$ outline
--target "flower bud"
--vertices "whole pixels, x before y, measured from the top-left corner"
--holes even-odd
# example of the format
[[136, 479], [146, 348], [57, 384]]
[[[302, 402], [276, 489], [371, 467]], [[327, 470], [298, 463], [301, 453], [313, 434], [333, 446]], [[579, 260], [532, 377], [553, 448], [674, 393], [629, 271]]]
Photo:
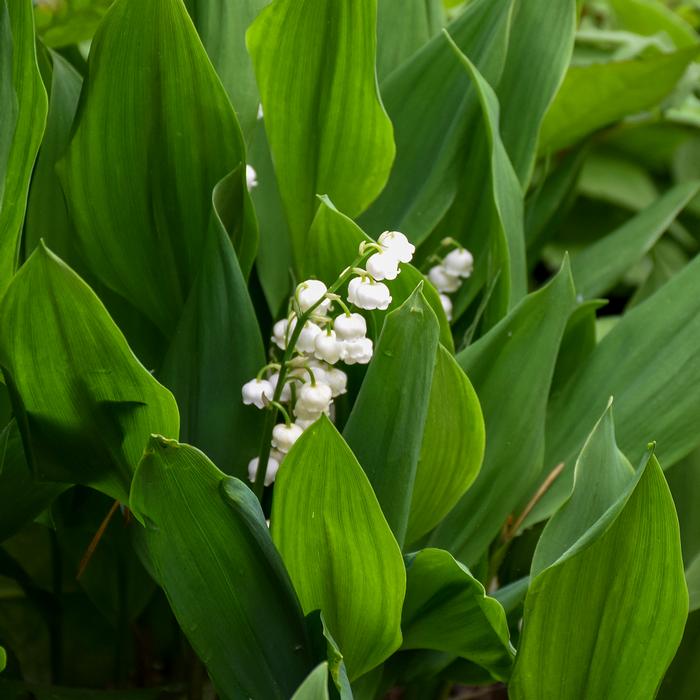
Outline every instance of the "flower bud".
[[349, 315], [345, 314], [339, 315], [334, 321], [334, 328], [336, 335], [339, 340], [347, 340], [365, 337], [367, 330], [367, 326], [364, 318], [361, 314], [353, 313]]
[[466, 278], [470, 277], [473, 271], [473, 256], [469, 251], [463, 248], [459, 248], [452, 251], [445, 256], [442, 264], [447, 273], [451, 275]]
[[428, 277], [431, 282], [439, 292], [445, 293], [449, 293], [457, 291], [461, 285], [460, 277], [449, 274], [446, 270], [443, 265], [438, 265], [433, 267], [429, 270]]
[[343, 342], [343, 348], [341, 358], [346, 364], [366, 364], [371, 360], [373, 349], [373, 345], [371, 339], [367, 338], [358, 338]]
[[439, 295], [442, 307], [446, 315], [448, 321], [452, 321], [452, 317], [453, 307], [452, 302], [450, 298], [444, 294]]
[[254, 168], [250, 165], [246, 165], [246, 178], [247, 188], [249, 192], [258, 185], [257, 174]]
[[390, 304], [392, 299], [388, 287], [380, 282], [363, 281], [362, 277], [357, 277], [350, 280], [348, 291], [348, 300], [360, 308], [368, 310], [375, 310], [373, 309], [385, 310]]
[[399, 275], [399, 260], [390, 251], [385, 251], [380, 253], [376, 253], [369, 258], [366, 265], [367, 272], [376, 280], [380, 281], [386, 279], [393, 280]]
[[301, 409], [302, 413], [306, 416], [315, 413], [319, 414], [327, 411], [332, 399], [332, 391], [330, 385], [319, 383], [314, 385], [308, 384], [303, 385], [299, 392], [299, 397], [295, 409], [297, 410]]
[[253, 405], [261, 409], [265, 408], [265, 403], [264, 399], [272, 400], [274, 392], [272, 385], [268, 380], [263, 380], [253, 379], [242, 386], [242, 397], [244, 405]]
[[314, 345], [314, 353], [315, 357], [330, 364], [334, 364], [340, 359], [341, 351], [341, 346], [337, 339], [335, 331], [330, 331], [330, 333], [324, 332], [319, 333], [315, 338]]
[[287, 334], [289, 323], [288, 319], [282, 319], [274, 324], [273, 329], [272, 340], [279, 348], [284, 350], [286, 348], [287, 340]]
[[403, 263], [410, 262], [415, 251], [415, 247], [402, 232], [395, 231], [385, 231], [379, 237], [378, 242], [381, 246], [399, 261]]
[[[315, 346], [315, 339], [322, 331], [318, 325], [311, 321], [307, 321], [304, 325], [296, 343], [296, 349], [301, 352], [306, 353], [313, 353]], [[296, 321], [294, 319], [289, 333], [293, 332]]]
[[290, 450], [292, 446], [301, 435], [303, 431], [301, 427], [293, 423], [288, 426], [284, 423], [276, 425], [273, 429], [272, 438], [272, 445], [285, 455]]
[[[296, 297], [300, 308], [303, 313], [310, 308], [318, 301], [324, 297], [327, 291], [326, 285], [322, 281], [312, 279], [299, 284], [296, 291]], [[329, 309], [331, 302], [329, 299], [324, 299], [317, 308], [319, 314], [325, 313]]]
[[[274, 481], [280, 465], [279, 461], [270, 455], [267, 465], [267, 468], [264, 481], [265, 486], [270, 486]], [[259, 462], [259, 458], [257, 457], [249, 462], [248, 469], [248, 477], [250, 482], [254, 483], [256, 476]]]
[[345, 372], [336, 368], [330, 368], [326, 373], [325, 381], [330, 387], [332, 392], [332, 396], [336, 397], [347, 392], [347, 382], [348, 378]]
[[[285, 384], [281, 391], [280, 396], [280, 401], [285, 402], [289, 401], [291, 398], [291, 388], [289, 384], [285, 380]], [[273, 390], [273, 395], [276, 390], [279, 379], [279, 372], [276, 372], [268, 378]]]

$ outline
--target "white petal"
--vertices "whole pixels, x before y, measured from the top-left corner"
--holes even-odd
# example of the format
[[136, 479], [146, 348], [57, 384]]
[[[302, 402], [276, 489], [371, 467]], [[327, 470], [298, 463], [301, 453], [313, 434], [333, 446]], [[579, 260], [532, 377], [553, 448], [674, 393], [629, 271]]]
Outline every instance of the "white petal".
[[334, 330], [339, 340], [347, 340], [364, 337], [367, 332], [367, 326], [364, 318], [361, 314], [353, 313], [349, 315], [343, 314], [336, 317], [334, 321]]
[[442, 263], [444, 268], [448, 274], [464, 278], [468, 278], [472, 274], [474, 261], [471, 253], [467, 249], [459, 248], [452, 251], [446, 255]]
[[458, 276], [454, 276], [448, 273], [442, 265], [436, 265], [429, 270], [428, 277], [431, 282], [439, 292], [445, 293], [449, 293], [457, 291], [461, 285], [461, 280]]

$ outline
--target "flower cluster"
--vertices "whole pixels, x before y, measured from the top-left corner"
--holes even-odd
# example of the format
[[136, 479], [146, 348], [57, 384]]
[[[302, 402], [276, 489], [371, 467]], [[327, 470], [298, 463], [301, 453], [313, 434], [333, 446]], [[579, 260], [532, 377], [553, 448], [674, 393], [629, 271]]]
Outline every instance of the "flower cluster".
[[[334, 365], [340, 362], [347, 364], [367, 364], [373, 355], [373, 342], [367, 335], [367, 325], [364, 316], [351, 310], [351, 306], [366, 310], [386, 310], [392, 301], [389, 289], [382, 280], [393, 280], [398, 276], [400, 263], [410, 263], [415, 249], [402, 232], [386, 231], [375, 242], [362, 242], [358, 258], [329, 289], [322, 281], [310, 279], [299, 284], [289, 306], [288, 317], [274, 323], [272, 334], [272, 360], [257, 376], [242, 387], [243, 404], [280, 411], [285, 420], [272, 429], [269, 456], [264, 480], [265, 486], [272, 483], [283, 459], [302, 432], [323, 414], [333, 417], [333, 399], [347, 392], [347, 374]], [[255, 482], [260, 462], [260, 456], [249, 463], [249, 479]], [[349, 279], [346, 302], [336, 293]], [[340, 307], [340, 313], [333, 314], [335, 304]], [[365, 260], [365, 268], [358, 267]]]
[[[440, 299], [448, 319], [452, 321], [452, 302], [448, 294], [458, 291], [464, 279], [470, 277], [473, 271], [473, 255], [467, 250], [459, 246], [449, 252], [440, 263], [432, 267], [428, 273], [428, 278], [440, 294]], [[448, 238], [443, 244], [450, 245], [455, 244]]]

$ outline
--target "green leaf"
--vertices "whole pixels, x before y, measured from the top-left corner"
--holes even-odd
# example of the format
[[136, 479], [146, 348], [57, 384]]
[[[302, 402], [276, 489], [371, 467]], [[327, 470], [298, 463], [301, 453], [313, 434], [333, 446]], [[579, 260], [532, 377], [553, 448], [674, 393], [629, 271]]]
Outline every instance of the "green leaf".
[[7, 663], [7, 654], [4, 648], [0, 646], [0, 672], [4, 671]]
[[414, 54], [431, 38], [438, 33], [445, 22], [445, 15], [441, 0], [378, 0], [377, 37], [377, 72], [380, 83]]
[[16, 421], [12, 420], [0, 434], [0, 542], [5, 540], [30, 522], [49, 506], [51, 502], [67, 488], [65, 485], [35, 481], [27, 463]]
[[547, 523], [538, 542], [532, 562], [531, 574], [533, 578], [560, 559], [605, 513], [618, 499], [635, 476], [634, 468], [618, 448], [616, 443], [611, 400], [606, 410], [591, 432], [576, 462], [573, 491], [566, 504]]
[[252, 492], [240, 481], [221, 472], [196, 448], [154, 435], [135, 475], [129, 505], [146, 527], [145, 534], [148, 554], [177, 619], [197, 654], [204, 662], [221, 696], [227, 700], [242, 698], [289, 698], [311, 669], [310, 647], [300, 607], [279, 555], [274, 547], [260, 507]]
[[[390, 226], [405, 233], [418, 244], [427, 237], [451, 205], [457, 192], [457, 186], [466, 155], [464, 144], [471, 123], [478, 114], [478, 100], [463, 68], [443, 36], [435, 36], [425, 47], [391, 75], [382, 85], [382, 97], [394, 126], [397, 154], [387, 186], [373, 205], [360, 220], [360, 224], [373, 236]], [[448, 28], [451, 37], [488, 80], [495, 83], [500, 75], [505, 59], [508, 30], [513, 0], [474, 0]]]
[[[101, 24], [91, 47], [88, 75], [83, 86], [80, 107], [70, 146], [59, 169], [77, 236], [77, 244], [90, 273], [145, 314], [167, 338], [172, 335], [200, 266], [210, 218], [212, 189], [228, 173], [238, 168], [237, 226], [243, 230], [238, 249], [244, 274], [250, 269], [256, 233], [245, 210], [250, 204], [243, 171], [244, 147], [234, 111], [212, 67], [181, 0], [118, 0]], [[163, 31], [153, 32], [155, 25]]]
[[423, 549], [407, 563], [407, 589], [403, 612], [402, 627], [404, 635], [403, 649], [428, 649], [446, 652], [461, 657], [486, 669], [497, 679], [505, 680], [509, 677], [515, 651], [510, 643], [505, 613], [499, 602], [486, 595], [483, 585], [473, 577], [469, 570], [447, 552], [437, 549]]
[[[327, 197], [320, 197], [319, 207], [309, 232], [307, 244], [308, 248], [303, 269], [303, 277], [316, 277], [329, 284], [335, 281], [344, 268], [357, 257], [359, 246], [363, 241], [372, 241], [356, 223], [339, 211]], [[384, 280], [392, 295], [392, 301], [388, 308], [389, 312], [399, 308], [411, 295], [417, 286], [426, 279], [416, 268], [408, 264], [401, 264], [401, 272], [395, 280]], [[431, 284], [424, 284], [423, 295], [436, 315], [440, 326], [440, 342], [452, 352], [454, 347], [451, 330], [438, 293]], [[382, 325], [385, 312], [374, 313], [378, 328]]]
[[469, 380], [457, 362], [443, 346], [439, 345], [431, 386], [428, 410], [412, 496], [406, 539], [407, 543], [412, 543], [435, 527], [452, 508], [471, 485], [477, 476], [483, 459], [485, 443], [484, 423], [478, 398]]
[[323, 0], [275, 0], [258, 17], [248, 31], [247, 38], [264, 107], [264, 119], [281, 195], [289, 223], [295, 267], [300, 269], [306, 249], [306, 235], [318, 205], [317, 194], [327, 194], [342, 211], [353, 217], [364, 211], [385, 185], [392, 164], [395, 150], [391, 125], [378, 95], [375, 67], [376, 39], [376, 0], [337, 0], [330, 4]]
[[[683, 575], [678, 526], [672, 499], [657, 459], [651, 455], [617, 501], [602, 514], [607, 498], [597, 502], [589, 496], [575, 497], [558, 512], [562, 544], [570, 547], [533, 579], [525, 603], [524, 628], [509, 691], [512, 698], [608, 698], [653, 697], [681, 639], [687, 612], [687, 591]], [[617, 452], [608, 450], [608, 459], [582, 457], [581, 468], [596, 471], [580, 482], [583, 488], [612, 468], [621, 477]], [[575, 523], [577, 512], [600, 518], [584, 532], [582, 523]], [[550, 536], [558, 529], [553, 520]], [[611, 495], [610, 482], [605, 495]]]
[[100, 22], [114, 0], [62, 0], [56, 3], [49, 0], [37, 0], [34, 4], [34, 9], [37, 32], [45, 45], [53, 47], [61, 47], [86, 41], [92, 38]]
[[256, 125], [259, 98], [251, 60], [245, 46], [245, 31], [269, 0], [236, 0], [236, 2], [223, 2], [219, 0], [185, 0], [187, 6], [205, 48], [235, 109], [244, 135], [249, 138]]
[[548, 412], [545, 466], [550, 469], [561, 462], [566, 464], [565, 470], [533, 510], [525, 525], [531, 524], [549, 516], [563, 501], [571, 490], [574, 460], [590, 427], [602, 412], [608, 397], [615, 397], [617, 438], [621, 449], [635, 463], [641, 456], [640, 446], [657, 437], [659, 460], [668, 468], [700, 444], [700, 436], [695, 428], [700, 415], [700, 395], [693, 387], [700, 385], [700, 358], [694, 349], [700, 344], [700, 257], [696, 258], [651, 297], [627, 313], [602, 340], [564, 389], [552, 398]]
[[[80, 278], [41, 244], [15, 276], [0, 306], [0, 361], [13, 401], [28, 461], [37, 479], [87, 484], [125, 503], [134, 470], [140, 459], [150, 434], [155, 431], [170, 435], [178, 435], [179, 420], [175, 400], [138, 361], [97, 297]], [[41, 343], [37, 345], [37, 329], [41, 329]]]
[[481, 403], [486, 429], [486, 450], [483, 466], [475, 482], [429, 539], [431, 544], [448, 550], [467, 565], [478, 560], [523, 497], [543, 480], [544, 430], [547, 398], [560, 342], [568, 319], [575, 305], [575, 297], [569, 266], [566, 262], [556, 277], [544, 288], [527, 296], [513, 311], [489, 332], [456, 357], [473, 384]]
[[654, 107], [669, 94], [683, 75], [687, 67], [697, 56], [700, 48], [695, 46], [664, 54], [655, 53], [629, 60], [570, 67], [560, 90], [545, 117], [540, 136], [539, 152], [544, 154], [565, 148], [594, 131], [626, 117]]
[[577, 292], [585, 298], [595, 297], [607, 293], [643, 255], [647, 253], [687, 204], [697, 193], [700, 186], [699, 181], [678, 184], [636, 216], [617, 229], [572, 257], [571, 265]]
[[426, 302], [419, 285], [411, 296], [396, 310], [388, 314], [365, 377], [344, 431], [344, 436], [368, 477], [385, 515], [400, 545], [405, 541], [417, 469], [430, 400], [430, 394], [438, 344], [438, 325], [434, 314]]
[[69, 216], [60, 182], [55, 170], [56, 164], [62, 156], [69, 142], [71, 126], [76, 113], [82, 82], [81, 76], [63, 57], [54, 52], [46, 51], [44, 55], [46, 63], [50, 65], [50, 97], [46, 129], [32, 179], [26, 214], [24, 246], [26, 251], [34, 251], [42, 237], [56, 254], [71, 265], [76, 265], [79, 260], [75, 244], [75, 234]]
[[4, 293], [17, 266], [21, 235], [31, 174], [45, 127], [47, 111], [47, 97], [37, 63], [32, 4], [30, 0], [0, 0], [0, 102], [3, 106], [3, 115], [0, 121], [0, 296]]
[[[473, 227], [477, 239], [468, 238], [467, 242], [482, 270], [488, 270], [484, 262], [489, 248], [498, 266], [489, 272], [492, 278], [498, 273], [497, 290], [488, 307], [487, 318], [490, 325], [499, 320], [527, 293], [527, 283], [523, 221], [523, 191], [499, 134], [500, 109], [496, 95], [488, 83], [471, 62], [459, 49], [448, 34], [447, 39], [467, 72], [478, 96], [484, 132], [485, 151], [480, 151], [482, 158], [470, 162], [470, 172], [477, 171], [476, 165], [483, 165], [489, 169], [490, 180], [469, 178], [469, 195], [462, 189], [459, 199], [448, 216], [449, 226], [454, 226], [463, 217], [474, 217]], [[466, 293], [459, 296], [455, 304], [455, 317], [459, 317], [478, 287], [475, 281], [480, 276], [477, 269], [477, 276], [472, 278], [469, 285], [463, 287]], [[485, 220], [493, 222], [487, 229], [490, 233], [485, 237], [479, 223]], [[467, 209], [469, 203], [477, 210], [477, 214]], [[486, 206], [480, 206], [479, 202], [486, 202]], [[437, 233], [441, 236], [442, 228]]]
[[497, 89], [498, 98], [502, 109], [501, 136], [523, 188], [527, 188], [535, 162], [538, 135], [544, 115], [562, 82], [572, 53], [576, 23], [576, 4], [574, 0], [553, 3], [548, 0], [528, 0], [517, 4], [512, 26], [505, 68]]
[[354, 680], [386, 659], [401, 643], [400, 620], [405, 588], [405, 571], [400, 551], [365, 474], [345, 442], [326, 418], [322, 417], [302, 435], [284, 460], [276, 482], [271, 521], [273, 538], [285, 562], [305, 612], [320, 609], [328, 629], [343, 655], [350, 680]]
[[328, 685], [328, 679], [329, 675], [328, 662], [323, 662], [316, 667], [306, 678], [293, 695], [291, 700], [329, 700]]
[[610, 0], [610, 5], [617, 21], [627, 30], [645, 36], [653, 36], [663, 32], [671, 38], [676, 47], [681, 48], [697, 44], [698, 39], [693, 27], [671, 8], [658, 0]]
[[201, 271], [194, 284], [172, 343], [165, 358], [159, 377], [173, 392], [178, 402], [181, 419], [181, 439], [201, 449], [227, 473], [242, 478], [246, 478], [248, 461], [258, 453], [263, 419], [262, 412], [241, 402], [241, 388], [265, 363], [262, 339], [252, 303], [231, 242], [217, 219], [212, 225], [203, 258]]

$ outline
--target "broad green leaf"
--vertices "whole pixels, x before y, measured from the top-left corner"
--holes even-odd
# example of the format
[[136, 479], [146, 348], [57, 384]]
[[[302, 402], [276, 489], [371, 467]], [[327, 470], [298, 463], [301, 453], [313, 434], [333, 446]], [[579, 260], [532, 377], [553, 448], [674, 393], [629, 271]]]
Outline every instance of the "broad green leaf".
[[[484, 264], [489, 252], [499, 266], [485, 274], [498, 275], [497, 290], [492, 298], [487, 313], [489, 325], [501, 319], [527, 292], [526, 268], [523, 223], [523, 191], [499, 134], [500, 110], [497, 97], [488, 83], [471, 62], [459, 49], [451, 38], [446, 36], [469, 76], [478, 97], [481, 113], [485, 151], [476, 148], [477, 159], [468, 161], [467, 172], [472, 173], [483, 166], [489, 171], [490, 179], [466, 177], [459, 197], [447, 218], [448, 225], [459, 231], [460, 225], [473, 218], [472, 229], [475, 234], [457, 235], [474, 254], [477, 267], [487, 272], [488, 266]], [[476, 280], [481, 274], [477, 268], [477, 273], [463, 289], [465, 293], [458, 296], [455, 305], [455, 317], [459, 317], [477, 288]], [[445, 221], [437, 233], [442, 236]], [[482, 229], [481, 223], [491, 223]], [[485, 228], [489, 235], [483, 234]]]
[[696, 45], [698, 40], [693, 27], [671, 8], [659, 0], [609, 0], [616, 19], [627, 30], [645, 36], [652, 36], [662, 32], [669, 36], [678, 48]]
[[47, 97], [37, 63], [32, 4], [31, 0], [0, 0], [0, 103], [3, 107], [0, 122], [0, 296], [4, 293], [17, 266], [21, 235], [31, 174], [44, 130], [47, 112]]
[[473, 577], [469, 570], [447, 552], [437, 549], [423, 549], [407, 563], [407, 588], [402, 620], [404, 638], [402, 649], [428, 649], [446, 652], [461, 657], [486, 669], [497, 679], [505, 680], [509, 677], [515, 651], [509, 641], [509, 634], [505, 613], [499, 602], [486, 595], [483, 585]]
[[0, 671], [1, 673], [5, 669], [7, 661], [7, 654], [4, 648], [0, 646]]
[[269, 0], [238, 0], [231, 2], [224, 0], [184, 0], [187, 6], [201, 39], [237, 114], [244, 135], [249, 138], [255, 126], [259, 102], [259, 98], [251, 60], [245, 46], [245, 31]]
[[0, 542], [5, 540], [30, 522], [49, 506], [52, 501], [67, 488], [64, 484], [44, 483], [35, 481], [27, 464], [21, 439], [15, 420], [12, 420], [0, 434]]
[[700, 611], [696, 610], [690, 614], [687, 620], [683, 639], [676, 655], [668, 670], [659, 690], [658, 700], [696, 700], [698, 687], [697, 668], [697, 661], [700, 656]]
[[545, 155], [569, 146], [592, 132], [626, 117], [654, 107], [672, 91], [690, 63], [697, 56], [699, 48], [695, 46], [664, 54], [654, 54], [629, 60], [570, 67], [561, 88], [545, 117], [540, 136], [539, 151]]
[[477, 477], [483, 458], [485, 442], [483, 417], [477, 396], [468, 378], [455, 359], [443, 346], [439, 345], [431, 386], [428, 410], [412, 496], [406, 539], [407, 543], [412, 543], [435, 527], [457, 502]]
[[58, 53], [46, 51], [45, 58], [50, 65], [50, 97], [46, 129], [41, 146], [32, 179], [27, 208], [24, 239], [24, 250], [32, 252], [42, 238], [55, 253], [69, 264], [76, 265], [79, 261], [75, 243], [75, 233], [69, 218], [61, 185], [55, 170], [56, 164], [63, 154], [69, 142], [71, 126], [76, 113], [82, 83], [82, 79], [76, 70]]
[[431, 38], [440, 31], [445, 22], [445, 15], [441, 0], [378, 0], [377, 37], [377, 72], [380, 83], [394, 70], [398, 68], [424, 45]]
[[545, 414], [548, 394], [560, 342], [568, 319], [575, 306], [575, 294], [567, 261], [555, 278], [544, 288], [527, 296], [511, 313], [479, 340], [458, 355], [457, 359], [472, 383], [480, 400], [486, 426], [486, 449], [483, 466], [475, 482], [429, 539], [431, 544], [448, 550], [461, 561], [470, 564], [478, 560], [523, 497], [546, 477], [543, 467]]
[[676, 185], [639, 214], [617, 229], [572, 257], [571, 265], [577, 292], [585, 298], [597, 297], [608, 292], [622, 277], [656, 242], [686, 205], [698, 191], [700, 183], [696, 181]]
[[218, 218], [212, 225], [203, 258], [201, 271], [195, 282], [159, 375], [164, 384], [172, 390], [179, 405], [181, 421], [181, 439], [201, 449], [227, 473], [242, 478], [246, 478], [248, 461], [258, 453], [263, 419], [262, 412], [253, 407], [242, 405], [241, 388], [265, 363], [262, 339], [251, 300], [231, 242]]
[[375, 67], [376, 41], [376, 0], [335, 0], [332, 4], [322, 0], [274, 0], [258, 17], [247, 32], [247, 44], [252, 57], [263, 106], [266, 130], [290, 229], [295, 266], [298, 270], [302, 266], [307, 232], [318, 205], [317, 194], [327, 194], [342, 211], [353, 217], [364, 211], [382, 189], [388, 177], [395, 151], [391, 124], [378, 95]]
[[[240, 262], [245, 274], [250, 269], [256, 233], [245, 210], [250, 204], [246, 189], [244, 168], [245, 152], [236, 116], [200, 42], [181, 0], [117, 0], [98, 30], [90, 52], [89, 67], [70, 147], [60, 165], [61, 178], [77, 234], [77, 244], [88, 269], [97, 279], [142, 311], [168, 338], [172, 335], [200, 266], [210, 218], [212, 189], [225, 175], [238, 168], [237, 226], [243, 233], [231, 235], [245, 253]], [[165, 28], [154, 33], [153, 26]]]
[[151, 432], [178, 435], [179, 419], [174, 398], [138, 361], [94, 292], [71, 270], [42, 244], [16, 274], [0, 306], [0, 363], [12, 397], [28, 461], [36, 479], [85, 484], [101, 490], [122, 502], [126, 502], [133, 471], [138, 464]]
[[273, 544], [261, 509], [252, 492], [240, 481], [224, 474], [196, 448], [154, 435], [134, 476], [130, 500], [131, 509], [144, 525], [148, 555], [179, 623], [199, 657], [203, 660], [222, 698], [229, 700], [241, 698], [289, 698], [311, 669], [310, 647], [300, 606], [280, 558]]
[[[533, 579], [525, 603], [524, 628], [508, 693], [515, 700], [541, 698], [652, 698], [680, 642], [688, 610], [687, 591], [683, 575], [678, 526], [671, 496], [656, 458], [651, 455], [619, 499], [584, 533], [554, 562]], [[595, 460], [586, 466], [600, 474], [611, 467], [609, 462]], [[568, 536], [573, 535], [573, 514], [568, 522], [560, 521]], [[569, 509], [577, 510], [583, 505], [573, 498], [559, 513]], [[583, 504], [584, 511], [590, 514], [605, 504], [601, 501], [591, 510], [591, 503]], [[618, 460], [614, 450], [611, 459]]]
[[329, 421], [323, 417], [304, 433], [284, 460], [276, 482], [271, 520], [273, 538], [289, 572], [305, 612], [320, 609], [328, 629], [343, 655], [350, 680], [354, 680], [386, 659], [401, 643], [400, 620], [405, 588], [405, 571], [400, 551], [365, 474], [347, 445]]
[[306, 678], [293, 695], [291, 700], [329, 700], [328, 683], [329, 671], [328, 666], [328, 662], [323, 662], [316, 667]]
[[328, 629], [321, 611], [315, 610], [308, 614], [305, 619], [310, 633], [316, 654], [316, 659], [324, 659], [328, 666], [329, 675], [339, 694], [341, 700], [354, 700], [343, 656], [335, 640]]
[[344, 436], [368, 477], [385, 515], [400, 545], [404, 544], [408, 525], [417, 469], [430, 401], [431, 384], [435, 366], [439, 331], [436, 317], [422, 295], [420, 284], [410, 297], [396, 310], [388, 314], [365, 377], [344, 431]]
[[53, 0], [35, 0], [34, 9], [37, 33], [45, 44], [52, 47], [61, 47], [86, 41], [92, 38], [100, 22], [114, 0], [61, 0], [57, 2]]
[[570, 316], [561, 342], [550, 393], [554, 394], [561, 390], [595, 349], [597, 342], [597, 320], [596, 311], [607, 304], [607, 300], [598, 300], [594, 299], [580, 303]]
[[[341, 272], [357, 257], [360, 244], [364, 241], [373, 241], [350, 218], [339, 212], [327, 197], [320, 197], [320, 204], [308, 235], [308, 249], [303, 269], [304, 277], [316, 277], [329, 284], [335, 281]], [[392, 311], [402, 305], [425, 278], [416, 268], [409, 264], [401, 264], [399, 277], [392, 281], [384, 280], [391, 292], [392, 300], [388, 310]], [[451, 330], [438, 294], [432, 285], [424, 284], [423, 295], [436, 315], [440, 326], [440, 342], [447, 348], [452, 351], [454, 347]], [[375, 317], [380, 328], [387, 312], [376, 312]]]
[[553, 398], [548, 410], [545, 468], [550, 469], [564, 461], [566, 468], [535, 508], [526, 522], [530, 524], [549, 516], [571, 491], [574, 459], [586, 437], [587, 431], [604, 409], [606, 400], [611, 396], [615, 398], [616, 430], [619, 447], [634, 462], [640, 458], [640, 446], [658, 438], [657, 449], [661, 463], [669, 467], [700, 444], [700, 436], [695, 428], [700, 414], [700, 358], [695, 350], [700, 342], [700, 256], [696, 258], [651, 297], [624, 315], [599, 344], [569, 383]]
[[[464, 144], [471, 123], [478, 115], [478, 101], [463, 68], [443, 36], [436, 36], [422, 49], [391, 75], [381, 86], [382, 97], [393, 124], [397, 147], [396, 160], [386, 187], [374, 204], [360, 220], [361, 225], [374, 236], [387, 228], [400, 229], [416, 243], [423, 241], [435, 227], [453, 202], [466, 153]], [[448, 28], [451, 37], [490, 82], [497, 82], [505, 60], [508, 30], [513, 0], [475, 0]]]
[[561, 84], [568, 66], [573, 48], [576, 23], [576, 4], [574, 0], [566, 0], [553, 3], [549, 0], [526, 0], [518, 3], [514, 15], [505, 68], [497, 89], [498, 98], [502, 109], [501, 136], [523, 188], [527, 188], [535, 161], [538, 135], [544, 114]]
[[532, 562], [531, 575], [532, 579], [557, 561], [586, 534], [625, 491], [635, 475], [634, 468], [619, 450], [616, 443], [611, 401], [606, 410], [591, 432], [576, 462], [573, 491], [567, 502], [547, 523], [538, 542]]
[[252, 191], [251, 195], [259, 221], [260, 238], [258, 254], [256, 260], [256, 270], [266, 299], [272, 315], [276, 316], [285, 309], [288, 299], [294, 288], [292, 253], [292, 244], [267, 139], [264, 123], [260, 123], [255, 131], [249, 152], [249, 159], [257, 174], [258, 184]]

